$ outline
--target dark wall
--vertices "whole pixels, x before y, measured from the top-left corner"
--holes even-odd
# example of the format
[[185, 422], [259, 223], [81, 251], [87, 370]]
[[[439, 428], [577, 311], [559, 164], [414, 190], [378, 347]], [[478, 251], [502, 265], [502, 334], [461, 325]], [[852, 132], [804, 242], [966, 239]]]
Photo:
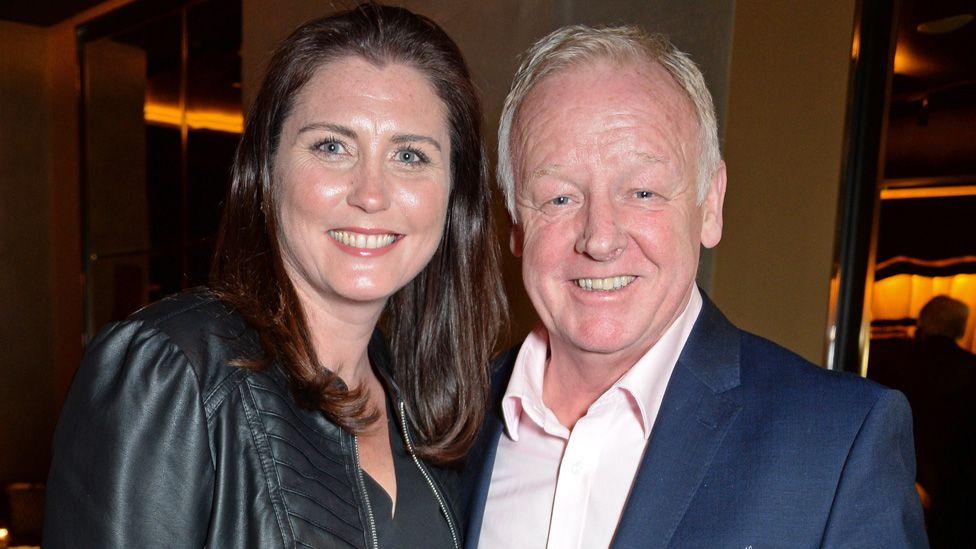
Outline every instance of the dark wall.
[[49, 457], [49, 439], [57, 406], [54, 388], [54, 369], [51, 345], [52, 320], [51, 197], [49, 182], [48, 112], [49, 84], [46, 65], [48, 55], [44, 29], [22, 24], [0, 22], [0, 297], [0, 453], [0, 485], [9, 480], [42, 480], [46, 474]]

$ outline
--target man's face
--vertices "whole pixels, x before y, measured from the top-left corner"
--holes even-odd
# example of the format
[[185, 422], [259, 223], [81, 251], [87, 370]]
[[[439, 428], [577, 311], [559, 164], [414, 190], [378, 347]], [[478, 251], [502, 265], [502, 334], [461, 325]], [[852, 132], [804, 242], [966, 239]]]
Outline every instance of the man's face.
[[513, 143], [518, 221], [512, 232], [512, 251], [523, 259], [523, 279], [526, 290], [549, 333], [553, 351], [608, 355], [634, 361], [654, 344], [685, 307], [693, 287], [701, 244], [711, 248], [720, 241], [725, 180], [724, 165], [717, 171], [703, 206], [697, 206], [698, 126], [691, 102], [666, 71], [656, 64], [618, 64], [607, 61], [571, 68], [546, 78], [532, 90], [519, 111]]

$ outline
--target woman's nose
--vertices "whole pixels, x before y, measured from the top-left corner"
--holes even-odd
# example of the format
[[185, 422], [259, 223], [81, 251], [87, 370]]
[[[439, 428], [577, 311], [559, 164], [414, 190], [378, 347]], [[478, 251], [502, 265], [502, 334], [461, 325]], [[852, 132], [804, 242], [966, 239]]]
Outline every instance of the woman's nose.
[[363, 163], [356, 173], [347, 196], [347, 204], [368, 213], [373, 213], [385, 210], [390, 207], [390, 198], [389, 187], [386, 176], [381, 168], [369, 166]]

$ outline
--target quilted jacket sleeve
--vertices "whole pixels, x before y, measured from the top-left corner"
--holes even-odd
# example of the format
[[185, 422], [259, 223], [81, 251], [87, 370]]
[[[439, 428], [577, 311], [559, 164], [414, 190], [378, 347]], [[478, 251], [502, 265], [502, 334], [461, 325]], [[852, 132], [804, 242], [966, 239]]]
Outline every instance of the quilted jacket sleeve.
[[214, 484], [214, 470], [204, 410], [197, 377], [183, 352], [164, 334], [135, 320], [107, 327], [91, 345], [70, 389], [55, 432], [52, 463], [48, 478], [43, 546], [48, 548], [75, 547], [201, 547], [205, 544]]

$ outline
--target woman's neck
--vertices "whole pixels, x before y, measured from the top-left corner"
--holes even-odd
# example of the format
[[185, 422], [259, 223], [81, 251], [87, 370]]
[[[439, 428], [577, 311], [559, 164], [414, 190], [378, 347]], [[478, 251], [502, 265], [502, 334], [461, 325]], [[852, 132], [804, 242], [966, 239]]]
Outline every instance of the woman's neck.
[[367, 303], [353, 302], [333, 296], [327, 296], [296, 284], [295, 289], [305, 314], [306, 325], [315, 354], [320, 363], [334, 372], [350, 387], [369, 386], [374, 375], [370, 366], [367, 351], [368, 344], [386, 302], [373, 302]]

